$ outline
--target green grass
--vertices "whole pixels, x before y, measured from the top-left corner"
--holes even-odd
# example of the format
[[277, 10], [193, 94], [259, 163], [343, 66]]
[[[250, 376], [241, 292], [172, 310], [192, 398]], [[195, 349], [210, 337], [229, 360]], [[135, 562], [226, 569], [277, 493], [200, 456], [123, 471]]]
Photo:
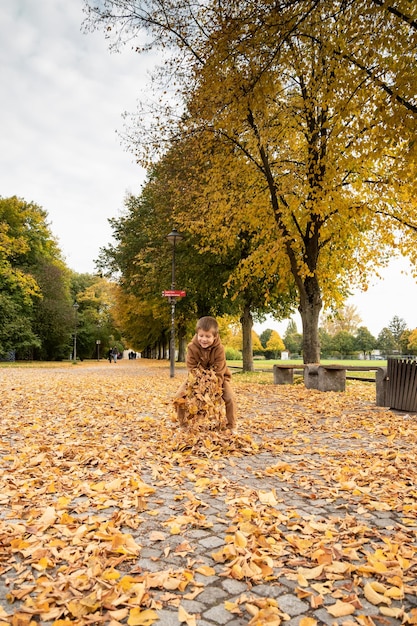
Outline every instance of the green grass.
[[[261, 384], [273, 384], [273, 375], [272, 373], [274, 364], [293, 364], [295, 367], [303, 365], [302, 359], [295, 360], [254, 360], [254, 372], [242, 372], [242, 361], [226, 361], [232, 372], [234, 379], [243, 382], [249, 382]], [[323, 359], [320, 364], [334, 364], [351, 366], [387, 367], [387, 360], [343, 360]], [[375, 371], [364, 372], [347, 372], [347, 379], [356, 377], [367, 380], [375, 380]], [[300, 372], [300, 375], [294, 374], [294, 384], [303, 382], [303, 377]]]
[[[346, 360], [324, 359], [319, 362], [322, 364], [334, 364], [350, 366], [367, 366], [384, 367], [388, 364], [386, 360]], [[276, 364], [287, 364], [302, 365], [303, 363], [301, 359], [291, 360], [258, 360], [254, 359], [254, 370], [260, 370], [267, 369], [272, 371], [273, 365]], [[242, 360], [231, 360], [226, 362], [230, 368], [242, 368]]]

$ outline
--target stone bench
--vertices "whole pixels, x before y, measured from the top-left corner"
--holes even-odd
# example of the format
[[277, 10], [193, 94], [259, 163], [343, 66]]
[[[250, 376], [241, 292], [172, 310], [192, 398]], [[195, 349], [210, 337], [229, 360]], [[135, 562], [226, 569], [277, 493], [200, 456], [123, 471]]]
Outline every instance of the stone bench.
[[294, 371], [297, 370], [304, 371], [302, 370], [308, 366], [301, 364], [297, 365], [293, 364], [273, 364], [273, 370], [274, 384], [293, 384], [294, 380]]
[[337, 391], [335, 392], [345, 391], [346, 387], [346, 371], [376, 371], [376, 406], [387, 406], [387, 392], [388, 380], [386, 367], [376, 366], [350, 366], [333, 364], [325, 365], [312, 364], [306, 366], [304, 370], [304, 382], [307, 389], [317, 389], [320, 391]]

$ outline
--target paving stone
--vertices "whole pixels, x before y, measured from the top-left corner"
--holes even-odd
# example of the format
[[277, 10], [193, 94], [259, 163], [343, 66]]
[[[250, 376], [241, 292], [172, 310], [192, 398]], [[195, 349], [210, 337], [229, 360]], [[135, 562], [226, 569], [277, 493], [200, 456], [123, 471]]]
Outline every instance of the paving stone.
[[[320, 609], [315, 611], [314, 612], [314, 618], [318, 620], [319, 622], [328, 626], [334, 626], [339, 623], [334, 617], [323, 608]], [[362, 612], [361, 610], [361, 614], [363, 614]]]
[[159, 623], [164, 626], [178, 626], [180, 623], [178, 617], [178, 609], [174, 610], [163, 609], [158, 611]]
[[267, 598], [277, 598], [283, 595], [288, 594], [288, 588], [280, 584], [260, 584], [262, 585], [257, 585], [253, 587], [251, 591], [257, 595]]
[[139, 557], [139, 558], [136, 563], [143, 571], [155, 572], [160, 570], [163, 569], [163, 564], [159, 559], [155, 561], [147, 558], [143, 558], [143, 559]]
[[203, 539], [198, 543], [208, 549], [215, 549], [219, 547], [220, 545], [224, 545], [224, 537], [210, 536], [208, 537]]
[[193, 614], [200, 614], [205, 610], [207, 609], [207, 606], [203, 603], [196, 600], [188, 600], [183, 598], [181, 601], [181, 605], [188, 613]]
[[235, 624], [233, 623], [240, 624], [247, 624], [247, 620], [243, 622], [235, 620], [234, 616], [221, 605], [218, 605], [211, 608], [203, 613], [203, 618], [210, 620], [213, 623], [218, 625]]
[[199, 539], [210, 536], [210, 532], [209, 530], [201, 529], [193, 529], [187, 531], [187, 538], [194, 539]]
[[148, 558], [146, 559], [155, 558], [160, 558], [161, 556], [161, 551], [153, 548], [143, 547], [140, 553], [140, 557], [143, 559]]
[[227, 578], [222, 581], [221, 585], [223, 589], [231, 595], [236, 596], [244, 593], [248, 591], [248, 587], [246, 583], [231, 578]]
[[291, 616], [294, 616], [306, 613], [308, 612], [310, 608], [308, 603], [304, 602], [298, 598], [295, 594], [284, 594], [279, 597], [279, 602], [278, 602], [280, 609]]
[[219, 604], [217, 603], [223, 604], [224, 600], [228, 597], [228, 595], [225, 590], [214, 586], [210, 586], [205, 588], [203, 592], [198, 596], [198, 600], [206, 604]]

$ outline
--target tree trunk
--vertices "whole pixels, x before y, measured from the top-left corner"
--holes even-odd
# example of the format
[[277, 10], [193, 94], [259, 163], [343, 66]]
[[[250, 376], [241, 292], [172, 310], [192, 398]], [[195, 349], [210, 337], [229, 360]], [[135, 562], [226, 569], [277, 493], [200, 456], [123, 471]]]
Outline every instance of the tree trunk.
[[299, 311], [301, 316], [303, 328], [303, 363], [320, 363], [320, 346], [318, 329], [319, 327], [319, 317], [322, 306], [321, 292], [318, 284], [316, 278], [307, 278], [304, 282], [302, 291], [301, 289]]
[[185, 329], [179, 326], [178, 331], [178, 362], [185, 362], [186, 354], [186, 338]]
[[240, 320], [242, 326], [243, 348], [242, 352], [243, 358], [243, 371], [245, 372], [254, 371], [253, 362], [252, 337], [253, 319], [248, 305], [246, 305]]

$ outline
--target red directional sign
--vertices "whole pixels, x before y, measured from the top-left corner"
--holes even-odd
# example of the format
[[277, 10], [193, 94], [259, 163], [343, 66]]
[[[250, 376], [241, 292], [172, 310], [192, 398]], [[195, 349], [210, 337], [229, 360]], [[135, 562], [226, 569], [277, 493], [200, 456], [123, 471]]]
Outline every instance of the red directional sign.
[[162, 295], [165, 297], [185, 297], [186, 295], [186, 291], [180, 290], [166, 290], [162, 292]]

